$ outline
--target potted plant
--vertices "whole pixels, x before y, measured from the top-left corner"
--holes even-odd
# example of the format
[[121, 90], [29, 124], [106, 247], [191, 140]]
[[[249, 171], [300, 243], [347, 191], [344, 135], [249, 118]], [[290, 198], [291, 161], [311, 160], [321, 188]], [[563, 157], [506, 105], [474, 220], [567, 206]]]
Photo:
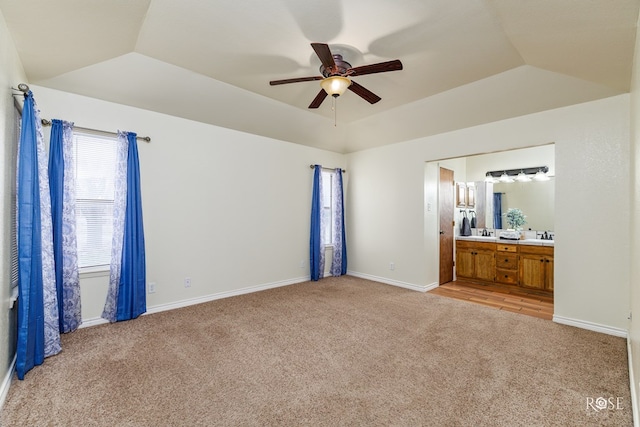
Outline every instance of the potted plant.
[[516, 208], [509, 208], [506, 214], [504, 214], [507, 222], [511, 228], [516, 230], [521, 231], [524, 224], [526, 224], [526, 217], [520, 209]]

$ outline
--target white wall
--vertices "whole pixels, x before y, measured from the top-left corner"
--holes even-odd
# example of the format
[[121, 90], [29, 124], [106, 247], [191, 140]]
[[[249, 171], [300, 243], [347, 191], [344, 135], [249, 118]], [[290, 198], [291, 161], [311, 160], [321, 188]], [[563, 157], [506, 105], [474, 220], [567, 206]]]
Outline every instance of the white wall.
[[[630, 369], [630, 375], [632, 382], [632, 395], [635, 399], [636, 409], [640, 406], [640, 307], [640, 261], [640, 115], [640, 31], [636, 31], [636, 38], [634, 62], [631, 85], [631, 110], [630, 114], [631, 126], [631, 149], [630, 153], [631, 165], [631, 213], [630, 217], [631, 239], [631, 268], [630, 293], [631, 309], [633, 314], [629, 329], [631, 358]], [[640, 417], [636, 410], [635, 417], [636, 425], [640, 425]]]
[[[277, 285], [305, 280], [309, 278], [309, 233], [312, 174], [309, 164], [316, 163], [329, 167], [344, 167], [344, 157], [339, 154], [226, 129], [143, 110], [34, 86], [33, 91], [43, 118], [57, 118], [72, 121], [78, 126], [114, 131], [118, 129], [134, 131], [141, 136], [150, 135], [152, 143], [139, 142], [142, 193], [147, 261], [147, 282], [156, 282], [156, 293], [147, 295], [147, 305], [150, 309], [187, 300], [237, 292], [245, 288]], [[100, 317], [106, 293], [108, 277], [82, 276], [81, 286], [84, 321]], [[191, 277], [191, 288], [184, 288], [184, 277]], [[348, 173], [345, 177], [345, 186], [349, 186]]]
[[16, 51], [15, 46], [8, 31], [4, 17], [0, 10], [0, 140], [2, 144], [0, 151], [0, 163], [1, 167], [0, 180], [1, 195], [0, 208], [0, 270], [0, 382], [0, 408], [4, 400], [4, 394], [7, 389], [5, 374], [10, 367], [15, 353], [16, 321], [16, 309], [9, 310], [10, 290], [10, 238], [11, 190], [15, 183], [15, 178], [11, 173], [12, 153], [14, 149], [14, 141], [12, 135], [14, 112], [14, 107], [11, 87], [17, 87], [18, 83], [26, 82], [26, 78]]
[[[348, 201], [348, 236], [350, 248], [349, 271], [384, 281], [425, 287], [437, 282], [437, 239], [433, 230], [426, 230], [424, 199], [425, 162], [442, 159], [555, 143], [556, 190], [555, 315], [558, 321], [576, 321], [603, 327], [608, 332], [624, 334], [627, 326], [629, 285], [630, 241], [626, 219], [630, 213], [628, 172], [629, 130], [629, 95], [620, 96], [502, 121], [430, 137], [349, 154], [350, 194]], [[388, 270], [389, 261], [395, 261], [395, 271]]]

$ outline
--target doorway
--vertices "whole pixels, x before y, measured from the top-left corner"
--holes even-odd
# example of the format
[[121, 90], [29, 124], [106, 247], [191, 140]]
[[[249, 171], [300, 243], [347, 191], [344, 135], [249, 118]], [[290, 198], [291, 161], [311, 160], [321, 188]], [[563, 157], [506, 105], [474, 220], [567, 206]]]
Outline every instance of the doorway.
[[441, 167], [440, 166], [439, 171], [438, 203], [439, 213], [439, 285], [453, 281], [454, 257], [454, 191], [455, 187], [454, 176], [454, 171]]

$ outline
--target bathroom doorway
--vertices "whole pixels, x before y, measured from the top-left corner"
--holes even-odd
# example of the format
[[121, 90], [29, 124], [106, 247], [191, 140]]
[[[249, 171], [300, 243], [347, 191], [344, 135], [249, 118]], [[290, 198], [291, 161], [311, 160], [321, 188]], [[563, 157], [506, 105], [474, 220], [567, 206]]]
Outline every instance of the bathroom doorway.
[[440, 255], [439, 280], [440, 285], [453, 281], [454, 257], [454, 190], [455, 186], [454, 179], [454, 173], [452, 170], [440, 167], [439, 178], [438, 202], [439, 216], [439, 251]]

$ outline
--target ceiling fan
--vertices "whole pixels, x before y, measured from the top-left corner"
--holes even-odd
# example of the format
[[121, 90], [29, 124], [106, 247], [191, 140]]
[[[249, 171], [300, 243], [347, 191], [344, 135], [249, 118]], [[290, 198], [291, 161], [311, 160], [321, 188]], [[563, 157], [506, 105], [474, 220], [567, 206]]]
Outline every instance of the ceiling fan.
[[336, 98], [341, 95], [348, 89], [373, 105], [382, 99], [375, 94], [354, 81], [351, 80], [350, 77], [391, 71], [402, 70], [403, 66], [400, 60], [395, 60], [362, 66], [354, 67], [343, 59], [341, 55], [332, 53], [328, 45], [323, 43], [310, 43], [321, 62], [320, 71], [323, 76], [313, 76], [270, 81], [270, 85], [277, 85], [309, 81], [319, 80], [322, 88], [318, 94], [311, 103], [308, 108], [314, 109], [319, 107], [324, 100], [329, 94]]

